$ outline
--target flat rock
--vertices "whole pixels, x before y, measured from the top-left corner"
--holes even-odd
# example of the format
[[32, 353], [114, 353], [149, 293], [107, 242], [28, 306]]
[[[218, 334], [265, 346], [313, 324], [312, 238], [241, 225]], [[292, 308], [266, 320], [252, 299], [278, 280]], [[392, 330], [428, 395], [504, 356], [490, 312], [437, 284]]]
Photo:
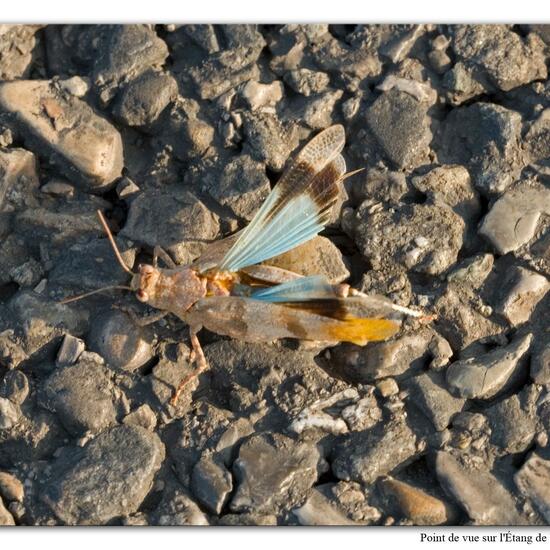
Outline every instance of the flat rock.
[[253, 111], [263, 107], [273, 106], [283, 98], [284, 90], [283, 84], [279, 81], [275, 81], [269, 84], [264, 84], [250, 80], [243, 87], [241, 93], [243, 97]]
[[7, 472], [0, 472], [0, 495], [7, 501], [13, 501], [22, 502], [24, 495], [24, 487], [20, 480], [15, 476]]
[[480, 226], [479, 233], [489, 241], [501, 255], [516, 250], [528, 242], [534, 237], [541, 214], [550, 215], [550, 189], [527, 181], [521, 183], [505, 193], [494, 203]]
[[454, 28], [451, 46], [458, 59], [473, 67], [477, 70], [478, 78], [489, 85], [491, 91], [501, 90], [507, 91], [535, 80], [544, 80], [547, 75], [544, 53], [545, 44], [536, 34], [530, 34], [524, 38], [505, 25], [481, 25], [459, 25]]
[[447, 523], [449, 519], [448, 505], [440, 499], [428, 494], [424, 491], [405, 482], [389, 477], [381, 479], [378, 484], [384, 496], [389, 502], [392, 509], [392, 514], [397, 515], [410, 520], [415, 525], [439, 525]]
[[109, 370], [104, 366], [94, 363], [81, 360], [77, 365], [57, 369], [47, 380], [44, 385], [43, 393], [40, 398], [41, 405], [58, 415], [65, 428], [74, 436], [80, 436], [88, 431], [97, 433], [116, 422], [116, 410], [114, 402], [114, 389]]
[[532, 501], [540, 513], [548, 523], [550, 520], [550, 461], [545, 459], [533, 452], [525, 462], [519, 471], [515, 474], [514, 479], [515, 483], [522, 495]]
[[[526, 402], [525, 389], [518, 394], [513, 395], [503, 400], [496, 403], [484, 411], [487, 417], [492, 431], [490, 441], [506, 453], [515, 453], [522, 452], [529, 448], [533, 441], [537, 431], [537, 417], [533, 406]], [[530, 387], [526, 385], [526, 390]]]
[[[0, 148], [0, 211], [10, 211], [17, 208], [20, 209], [26, 206], [34, 206], [36, 199], [32, 196], [39, 189], [38, 164], [35, 155], [29, 151], [19, 148]], [[2, 228], [0, 225], [0, 232]]]
[[516, 326], [529, 320], [533, 311], [537, 305], [544, 297], [550, 288], [550, 282], [546, 277], [535, 272], [518, 266], [514, 266], [506, 272], [505, 281], [501, 281], [501, 286], [496, 290], [495, 305], [495, 310], [503, 316], [512, 326]]
[[188, 264], [201, 252], [207, 242], [214, 240], [219, 230], [217, 217], [198, 199], [188, 191], [172, 190], [171, 192], [163, 191], [151, 191], [141, 193], [132, 201], [126, 223], [120, 235], [133, 240], [153, 247], [158, 245], [172, 253], [176, 263]]
[[367, 111], [366, 120], [369, 127], [382, 149], [387, 159], [398, 168], [402, 168], [419, 164], [426, 155], [429, 148], [429, 143], [432, 137], [429, 127], [426, 104], [421, 103], [406, 93], [392, 89], [379, 97]]
[[56, 362], [57, 366], [63, 367], [75, 364], [81, 354], [85, 349], [85, 345], [84, 341], [69, 334], [65, 334], [60, 348], [57, 355]]
[[332, 284], [340, 283], [346, 280], [350, 274], [348, 269], [342, 258], [342, 253], [327, 237], [317, 236], [307, 242], [279, 256], [270, 259], [265, 262], [266, 264], [298, 273], [305, 276], [314, 275], [325, 275]]
[[0, 429], [5, 430], [11, 429], [19, 423], [22, 414], [19, 406], [8, 399], [0, 397]]
[[462, 397], [469, 399], [489, 399], [503, 392], [527, 374], [524, 358], [533, 339], [532, 333], [516, 339], [509, 345], [480, 356], [454, 362], [448, 368], [446, 372], [447, 383], [453, 392]]
[[471, 182], [470, 175], [464, 166], [456, 165], [444, 165], [433, 169], [423, 176], [417, 176], [412, 178], [412, 183], [415, 188], [427, 196], [433, 201], [437, 200], [442, 201], [452, 208], [454, 212], [461, 216], [467, 226], [476, 223], [481, 211], [481, 206], [478, 194]]
[[421, 372], [430, 361], [431, 356], [430, 345], [433, 340], [438, 338], [436, 334], [429, 329], [423, 329], [385, 342], [374, 342], [364, 347], [359, 348], [351, 345], [343, 345], [331, 351], [336, 363], [344, 369], [347, 378], [360, 383], [368, 383], [388, 377], [396, 377], [400, 379], [412, 376]]
[[89, 348], [102, 356], [109, 367], [131, 372], [136, 370], [145, 365], [152, 357], [153, 353], [151, 345], [153, 340], [147, 328], [136, 325], [127, 314], [119, 310], [99, 311], [91, 321], [91, 329], [87, 340]]
[[130, 127], [146, 127], [156, 122], [168, 104], [176, 98], [178, 89], [175, 79], [169, 74], [149, 70], [130, 82], [123, 90], [117, 99], [113, 108], [114, 115]]
[[296, 503], [296, 498], [315, 483], [319, 474], [318, 470], [320, 457], [318, 449], [312, 443], [298, 442], [280, 434], [259, 434], [251, 437], [241, 445], [238, 458], [233, 465], [233, 470], [237, 480], [237, 487], [230, 504], [231, 511], [276, 512], [280, 507], [286, 509], [292, 508]]
[[220, 514], [224, 505], [227, 501], [233, 488], [233, 482], [231, 474], [220, 459], [216, 460], [215, 456], [209, 455], [201, 458], [194, 467], [191, 478], [191, 486], [193, 493], [199, 502], [209, 511], [214, 514]]
[[244, 117], [243, 124], [244, 139], [243, 148], [243, 152], [250, 154], [251, 157], [258, 161], [266, 164], [269, 169], [279, 172], [282, 170], [290, 154], [298, 145], [298, 140], [297, 133], [294, 126], [288, 127], [283, 125], [275, 115], [268, 113], [258, 112]]
[[535, 349], [532, 356], [530, 370], [530, 375], [534, 382], [545, 385], [550, 383], [550, 343], [537, 342]]
[[450, 394], [446, 387], [444, 373], [431, 371], [412, 378], [408, 380], [408, 384], [411, 389], [410, 401], [422, 411], [431, 421], [437, 430], [440, 431], [446, 428], [455, 414], [461, 411], [465, 403], [465, 399], [455, 397]]
[[519, 525], [525, 523], [517, 511], [513, 500], [510, 494], [503, 486], [489, 471], [481, 470], [471, 470], [460, 464], [456, 458], [449, 453], [441, 451], [436, 454], [435, 467], [438, 480], [444, 489], [466, 512], [472, 521], [480, 525]]
[[201, 526], [209, 525], [209, 521], [206, 515], [195, 501], [186, 493], [180, 489], [176, 489], [168, 494], [162, 501], [160, 505], [152, 515], [152, 524], [164, 526], [190, 525]]
[[109, 90], [107, 96], [111, 96], [110, 90], [119, 84], [140, 74], [150, 67], [161, 65], [169, 55], [168, 48], [165, 42], [159, 38], [153, 30], [145, 25], [110, 25], [105, 29], [98, 47], [99, 51], [94, 64], [93, 78], [95, 83], [105, 89]]
[[69, 456], [59, 457], [53, 464], [54, 474], [40, 497], [52, 510], [61, 522], [72, 525], [102, 525], [117, 517], [134, 513], [138, 508], [151, 488], [154, 476], [160, 467], [165, 455], [164, 447], [157, 435], [151, 433], [143, 428], [132, 426], [120, 426], [103, 432], [83, 447], [71, 449]]
[[0, 85], [0, 107], [12, 115], [18, 128], [26, 142], [47, 157], [49, 161], [54, 163], [63, 174], [73, 181], [92, 191], [99, 191], [108, 187], [121, 173], [123, 162], [123, 154], [121, 137], [117, 130], [106, 120], [98, 115], [82, 100], [73, 96], [59, 92], [51, 81], [29, 81], [21, 80], [12, 82], [5, 82]]
[[418, 455], [417, 438], [406, 423], [402, 420], [393, 420], [389, 422], [380, 422], [372, 428], [361, 432], [356, 432], [344, 435], [342, 440], [332, 451], [332, 471], [338, 479], [355, 481], [367, 484], [374, 483], [378, 477], [389, 473], [405, 466], [409, 463]]
[[8, 399], [13, 403], [20, 406], [26, 399], [29, 393], [29, 382], [27, 377], [21, 370], [9, 370], [4, 376], [0, 385], [0, 396]]
[[441, 135], [436, 145], [439, 160], [444, 163], [465, 165], [469, 170], [474, 185], [482, 194], [489, 196], [502, 193], [519, 175], [523, 162], [520, 153], [520, 146], [522, 122], [521, 115], [517, 112], [492, 103], [477, 102], [472, 105], [453, 109], [441, 126]]
[[157, 425], [157, 417], [155, 413], [148, 404], [143, 404], [124, 417], [123, 423], [127, 425], [140, 426], [152, 432], [154, 431]]
[[240, 155], [225, 166], [220, 177], [208, 187], [210, 195], [223, 206], [229, 208], [232, 214], [249, 222], [271, 191], [270, 182], [265, 173], [265, 168], [263, 164], [254, 160], [248, 155]]
[[0, 35], [0, 80], [14, 80], [20, 78], [27, 78], [30, 72], [33, 59], [33, 51], [36, 45], [36, 33], [43, 25], [38, 25], [2, 24], [3, 31]]
[[432, 275], [439, 275], [455, 263], [463, 241], [464, 221], [451, 208], [432, 204], [403, 204], [396, 208], [384, 208], [371, 212], [369, 201], [365, 201], [356, 212], [353, 231], [356, 242], [361, 252], [372, 264], [375, 269], [385, 264], [393, 263], [416, 272]]
[[351, 520], [344, 511], [333, 502], [325, 496], [325, 494], [316, 488], [312, 488], [306, 501], [300, 506], [292, 510], [292, 514], [297, 518], [300, 525], [309, 526], [342, 526], [359, 525], [356, 522]]
[[319, 93], [325, 90], [330, 82], [330, 78], [326, 73], [315, 71], [305, 68], [288, 71], [284, 76], [284, 81], [296, 92], [301, 94], [306, 97], [309, 97], [310, 95]]
[[15, 525], [15, 522], [13, 517], [11, 513], [5, 507], [1, 497], [0, 498], [0, 526], [11, 526]]

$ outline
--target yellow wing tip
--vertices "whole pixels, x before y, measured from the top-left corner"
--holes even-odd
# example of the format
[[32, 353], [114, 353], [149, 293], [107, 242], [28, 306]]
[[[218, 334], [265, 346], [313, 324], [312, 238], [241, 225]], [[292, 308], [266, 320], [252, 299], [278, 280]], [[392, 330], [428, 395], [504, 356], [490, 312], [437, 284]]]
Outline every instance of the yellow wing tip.
[[400, 327], [399, 323], [388, 319], [366, 318], [349, 318], [342, 322], [331, 326], [329, 330], [332, 338], [331, 339], [343, 342], [350, 342], [362, 346], [366, 345], [370, 341], [378, 341], [385, 340], [397, 333]]

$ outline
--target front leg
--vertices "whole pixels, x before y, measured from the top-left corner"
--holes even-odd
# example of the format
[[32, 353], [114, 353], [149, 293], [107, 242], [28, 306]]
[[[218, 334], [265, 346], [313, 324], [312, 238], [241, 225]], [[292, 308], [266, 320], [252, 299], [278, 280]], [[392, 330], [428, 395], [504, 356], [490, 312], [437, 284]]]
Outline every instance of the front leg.
[[168, 268], [172, 269], [177, 267], [177, 265], [170, 256], [163, 248], [159, 246], [155, 246], [153, 250], [153, 266], [157, 268], [158, 258], [162, 259], [165, 264]]
[[194, 361], [197, 365], [194, 370], [185, 377], [183, 379], [178, 386], [171, 399], [170, 402], [174, 407], [176, 405], [179, 397], [184, 388], [187, 384], [201, 373], [208, 368], [208, 364], [199, 340], [197, 334], [201, 330], [202, 326], [190, 326], [189, 329], [192, 348], [190, 359], [191, 365]]

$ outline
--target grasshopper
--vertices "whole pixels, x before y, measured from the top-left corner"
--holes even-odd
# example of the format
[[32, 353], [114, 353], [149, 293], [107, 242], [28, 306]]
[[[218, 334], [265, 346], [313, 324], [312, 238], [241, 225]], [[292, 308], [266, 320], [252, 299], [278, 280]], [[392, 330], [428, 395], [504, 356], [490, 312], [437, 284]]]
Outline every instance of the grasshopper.
[[249, 342], [266, 342], [286, 338], [332, 342], [351, 342], [362, 346], [371, 341], [385, 340], [398, 332], [403, 315], [422, 317], [422, 313], [395, 304], [383, 297], [364, 294], [344, 284], [333, 285], [323, 276], [317, 275], [305, 277], [287, 270], [260, 264], [309, 240], [318, 234], [329, 220], [331, 210], [339, 195], [339, 184], [353, 173], [346, 173], [346, 165], [341, 153], [345, 143], [344, 126], [334, 125], [321, 132], [306, 144], [288, 167], [248, 226], [237, 234], [211, 244], [199, 258], [189, 265], [177, 267], [166, 254], [167, 269], [142, 263], [135, 274], [123, 261], [103, 215], [98, 213], [119, 263], [132, 277], [128, 289], [133, 290], [138, 300], [164, 312], [172, 313], [188, 324], [192, 349], [190, 360], [196, 364], [194, 371], [182, 380], [172, 397], [171, 403], [175, 404], [187, 383], [206, 369], [208, 365], [197, 334], [203, 327], [213, 332]]

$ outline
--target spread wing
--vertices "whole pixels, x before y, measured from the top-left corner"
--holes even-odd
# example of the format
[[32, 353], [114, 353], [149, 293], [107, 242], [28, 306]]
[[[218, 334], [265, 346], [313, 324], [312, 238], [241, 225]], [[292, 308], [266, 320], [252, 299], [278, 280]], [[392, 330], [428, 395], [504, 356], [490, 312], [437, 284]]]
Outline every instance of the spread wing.
[[329, 219], [331, 207], [335, 204], [339, 193], [339, 183], [345, 174], [346, 168], [344, 159], [340, 154], [345, 142], [345, 134], [342, 125], [335, 125], [324, 130], [311, 140], [300, 152], [281, 178], [253, 219], [223, 258], [218, 267], [219, 271], [237, 271], [245, 267], [256, 264], [283, 253], [312, 238], [321, 231]]

